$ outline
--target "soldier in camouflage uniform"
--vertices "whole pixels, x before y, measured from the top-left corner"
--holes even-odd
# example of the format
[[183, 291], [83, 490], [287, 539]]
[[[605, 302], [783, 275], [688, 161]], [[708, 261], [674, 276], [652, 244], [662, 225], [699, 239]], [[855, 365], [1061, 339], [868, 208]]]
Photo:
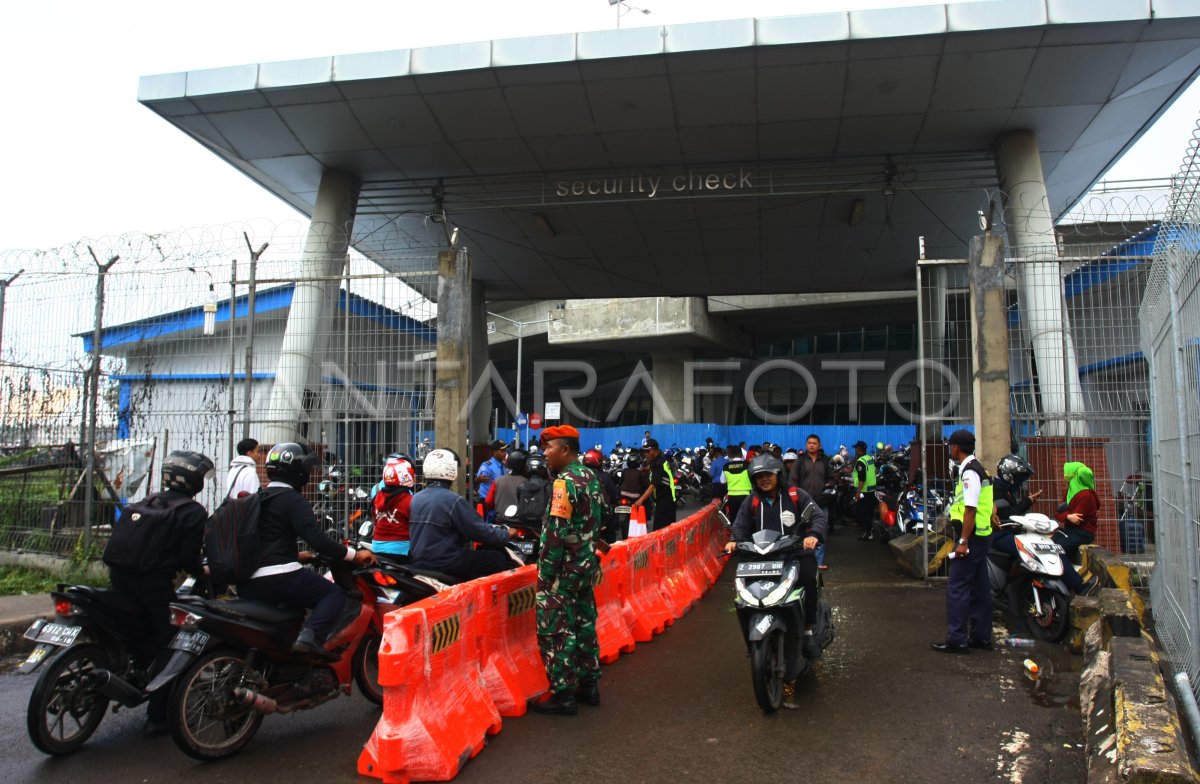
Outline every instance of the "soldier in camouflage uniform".
[[556, 475], [540, 543], [536, 603], [538, 645], [547, 671], [551, 694], [548, 700], [532, 704], [532, 709], [541, 713], [572, 715], [577, 714], [577, 699], [591, 705], [599, 705], [600, 662], [596, 628], [597, 615], [594, 588], [600, 574], [597, 547], [607, 547], [599, 536], [602, 519], [601, 502], [603, 491], [594, 473], [579, 462], [579, 432], [571, 426], [557, 426], [543, 430], [542, 440], [546, 464]]

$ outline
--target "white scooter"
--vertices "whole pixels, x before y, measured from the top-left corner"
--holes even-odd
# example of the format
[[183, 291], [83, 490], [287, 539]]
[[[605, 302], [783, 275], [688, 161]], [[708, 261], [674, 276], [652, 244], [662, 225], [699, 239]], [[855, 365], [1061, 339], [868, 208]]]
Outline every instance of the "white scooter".
[[1066, 561], [1064, 548], [1052, 540], [1052, 533], [1060, 527], [1056, 521], [1042, 514], [1013, 515], [999, 526], [1003, 530], [1021, 530], [1014, 538], [1018, 558], [992, 548], [988, 555], [989, 577], [995, 600], [1006, 604], [1017, 621], [1024, 621], [1033, 637], [1050, 642], [1058, 642], [1065, 637], [1070, 628], [1069, 612], [1071, 593], [1062, 578], [1065, 569], [1075, 567]]

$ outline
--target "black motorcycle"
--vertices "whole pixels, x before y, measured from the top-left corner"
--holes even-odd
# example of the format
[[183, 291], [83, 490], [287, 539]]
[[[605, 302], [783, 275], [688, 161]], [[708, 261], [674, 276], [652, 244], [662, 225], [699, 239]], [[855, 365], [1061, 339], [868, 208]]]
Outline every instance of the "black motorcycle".
[[[147, 685], [152, 675], [153, 653], [137, 650], [150, 633], [141, 620], [140, 608], [125, 595], [84, 585], [60, 585], [51, 594], [56, 614], [55, 621], [36, 620], [24, 635], [36, 645], [17, 672], [25, 675], [41, 670], [27, 706], [27, 729], [34, 746], [46, 754], [59, 755], [76, 751], [94, 734], [112, 701], [119, 707], [133, 708], [148, 700]], [[181, 591], [190, 592], [190, 580]]]
[[[735, 605], [738, 618], [750, 652], [752, 680], [756, 699], [764, 712], [774, 713], [782, 703], [784, 685], [807, 673], [814, 663], [804, 656], [802, 642], [806, 623], [803, 604], [803, 587], [798, 584], [800, 558], [813, 557], [814, 553], [803, 548], [803, 537], [793, 535], [783, 536], [777, 530], [765, 529], [754, 534], [752, 541], [738, 543], [736, 550], [740, 556], [735, 575]], [[817, 616], [813, 632], [823, 651], [832, 641], [834, 633], [830, 606], [818, 595]], [[818, 577], [818, 592], [822, 583]]]

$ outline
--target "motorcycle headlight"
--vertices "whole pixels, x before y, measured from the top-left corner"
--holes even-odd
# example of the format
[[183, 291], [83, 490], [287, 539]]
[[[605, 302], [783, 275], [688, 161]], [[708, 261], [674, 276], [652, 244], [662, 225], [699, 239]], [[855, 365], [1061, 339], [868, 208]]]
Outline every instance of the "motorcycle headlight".
[[751, 606], [759, 606], [759, 599], [748, 590], [743, 579], [735, 579], [735, 590], [738, 597], [742, 602]]
[[776, 587], [772, 590], [763, 598], [762, 602], [764, 606], [772, 605], [781, 602], [794, 585], [798, 577], [798, 567], [794, 562], [788, 565], [783, 577]]

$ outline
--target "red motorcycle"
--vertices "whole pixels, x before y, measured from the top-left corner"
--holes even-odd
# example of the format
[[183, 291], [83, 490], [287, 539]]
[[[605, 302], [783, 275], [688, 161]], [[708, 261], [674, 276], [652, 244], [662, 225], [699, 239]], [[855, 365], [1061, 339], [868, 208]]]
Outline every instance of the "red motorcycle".
[[335, 582], [348, 591], [348, 599], [337, 629], [325, 644], [326, 657], [293, 652], [292, 645], [301, 628], [306, 611], [243, 599], [211, 600], [188, 597], [171, 605], [172, 623], [180, 629], [170, 644], [172, 658], [146, 690], [161, 688], [174, 679], [175, 684], [169, 701], [168, 722], [175, 744], [188, 755], [205, 761], [233, 756], [255, 736], [266, 714], [311, 709], [338, 696], [350, 694], [352, 679], [369, 700], [381, 705], [383, 696], [377, 681], [377, 660], [381, 636], [381, 614], [377, 610], [378, 596], [368, 570], [355, 571], [346, 562], [327, 563]]

